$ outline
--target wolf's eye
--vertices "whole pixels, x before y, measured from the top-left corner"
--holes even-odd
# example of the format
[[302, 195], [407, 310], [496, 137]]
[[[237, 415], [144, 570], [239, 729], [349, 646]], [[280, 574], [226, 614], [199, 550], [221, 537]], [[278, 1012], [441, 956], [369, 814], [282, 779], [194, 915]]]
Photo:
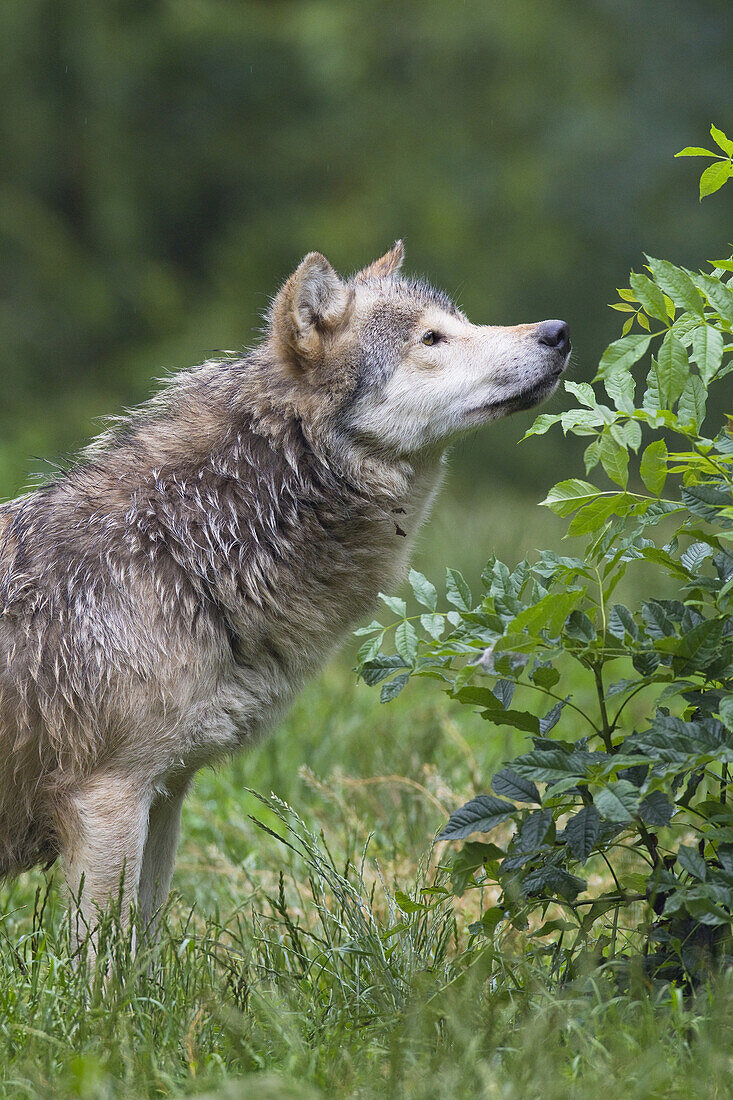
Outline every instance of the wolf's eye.
[[431, 346], [438, 342], [441, 338], [440, 334], [429, 329], [421, 338], [421, 342], [426, 345]]

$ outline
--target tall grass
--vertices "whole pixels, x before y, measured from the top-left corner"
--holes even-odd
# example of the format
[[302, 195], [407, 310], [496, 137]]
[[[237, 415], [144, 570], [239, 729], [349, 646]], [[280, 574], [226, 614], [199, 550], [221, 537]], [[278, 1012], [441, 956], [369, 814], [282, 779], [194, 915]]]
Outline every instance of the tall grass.
[[259, 797], [257, 802], [274, 825], [251, 823], [294, 859], [294, 871], [280, 871], [246, 904], [224, 916], [168, 907], [159, 948], [132, 950], [130, 934], [120, 927], [113, 909], [102, 920], [96, 964], [90, 974], [70, 958], [70, 921], [59, 911], [54, 891], [39, 891], [26, 933], [0, 941], [1, 1096], [151, 1097], [164, 1095], [261, 1096], [457, 1097], [466, 1094], [491, 1097], [653, 1096], [727, 1096], [733, 1081], [733, 990], [728, 979], [686, 1002], [672, 989], [655, 1002], [641, 985], [621, 997], [598, 975], [590, 975], [568, 990], [552, 989], [532, 963], [499, 954], [492, 946], [466, 945], [453, 914], [444, 907], [408, 916], [399, 910], [378, 866], [367, 871], [368, 851], [339, 869], [322, 838], [282, 802]]
[[[447, 812], [480, 788], [491, 768], [521, 745], [520, 734], [498, 732], [474, 715], [458, 713], [437, 687], [406, 692], [385, 708], [373, 692], [355, 684], [350, 647], [304, 692], [279, 730], [256, 750], [200, 777], [186, 806], [173, 895], [163, 917], [160, 944], [154, 952], [144, 940], [136, 953], [113, 910], [102, 918], [95, 968], [72, 956], [71, 920], [55, 875], [28, 874], [0, 891], [0, 1097], [122, 1098], [197, 1095], [216, 1097], [497, 1097], [636, 1096], [730, 1095], [733, 1060], [733, 997], [727, 980], [685, 1002], [672, 990], [655, 1002], [641, 985], [620, 997], [596, 974], [565, 990], [548, 983], [546, 972], [506, 940], [501, 946], [471, 937], [466, 928], [475, 917], [472, 900], [453, 911], [442, 902], [430, 911], [404, 912], [395, 898], [399, 889], [414, 898], [439, 878], [442, 848], [431, 843]], [[487, 509], [444, 500], [418, 549], [419, 567], [435, 577], [438, 562], [450, 561], [474, 580], [488, 552], [510, 559], [551, 540], [542, 512], [495, 499]]]

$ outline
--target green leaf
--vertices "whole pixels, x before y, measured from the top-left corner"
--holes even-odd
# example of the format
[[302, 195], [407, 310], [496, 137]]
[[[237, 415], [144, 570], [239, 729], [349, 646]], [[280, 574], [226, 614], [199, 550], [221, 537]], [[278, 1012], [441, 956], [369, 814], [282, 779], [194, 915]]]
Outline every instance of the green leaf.
[[592, 386], [586, 382], [576, 383], [570, 381], [566, 381], [563, 386], [567, 392], [575, 396], [580, 403], [590, 409], [595, 409], [598, 403]]
[[375, 637], [369, 639], [363, 643], [357, 652], [357, 661], [360, 666], [371, 661], [376, 657], [380, 650], [384, 635], [384, 631], [380, 628], [380, 633]]
[[396, 670], [406, 668], [405, 663], [401, 657], [395, 654], [389, 655], [378, 654], [367, 663], [361, 671], [361, 677], [369, 686], [373, 686], [383, 680]]
[[661, 321], [666, 325], [668, 321], [667, 311], [663, 292], [647, 276], [635, 273], [631, 273], [630, 281], [640, 303], [649, 316]]
[[469, 885], [475, 872], [481, 868], [489, 869], [505, 854], [499, 847], [492, 843], [468, 842], [454, 856], [450, 866], [450, 876], [451, 884], [454, 894], [460, 897]]
[[540, 414], [535, 420], [532, 425], [525, 433], [522, 439], [526, 439], [531, 436], [544, 434], [549, 428], [561, 420], [561, 414]]
[[395, 647], [398, 653], [406, 663], [411, 664], [415, 662], [417, 656], [418, 642], [418, 636], [411, 622], [405, 620], [397, 626], [395, 633]]
[[647, 677], [652, 675], [658, 667], [660, 663], [659, 655], [653, 650], [643, 650], [633, 654], [632, 661], [633, 666], [638, 673], [643, 677]]
[[683, 566], [691, 573], [698, 573], [705, 558], [709, 558], [714, 549], [705, 542], [692, 542], [685, 552], [680, 555], [680, 560]]
[[642, 433], [641, 424], [636, 420], [628, 420], [625, 424], [617, 423], [611, 426], [611, 431], [618, 440], [636, 453], [642, 441]]
[[721, 700], [719, 707], [719, 714], [721, 720], [728, 730], [733, 731], [733, 695], [727, 693]]
[[722, 639], [725, 623], [723, 619], [709, 619], [700, 623], [683, 636], [676, 651], [677, 655], [684, 659], [698, 669], [704, 669], [717, 656], [720, 643]]
[[465, 611], [470, 611], [472, 604], [472, 597], [470, 589], [467, 583], [460, 572], [451, 568], [447, 568], [446, 573], [446, 592], [448, 601], [460, 610]]
[[651, 728], [627, 738], [626, 747], [640, 750], [645, 755], [649, 756], [659, 763], [668, 763], [681, 770], [690, 766], [691, 760], [697, 761], [700, 756], [716, 756], [720, 749], [719, 739], [715, 736], [699, 722], [687, 722], [673, 716], [659, 713], [655, 718]]
[[612, 370], [623, 369], [627, 370], [644, 355], [651, 341], [651, 335], [629, 335], [611, 343], [603, 353], [599, 365], [598, 376], [602, 378]]
[[558, 749], [535, 749], [514, 759], [511, 766], [517, 774], [535, 781], [554, 784], [561, 780], [573, 778], [584, 779], [589, 764], [597, 754], [579, 750], [568, 752]]
[[525, 629], [537, 636], [541, 630], [546, 630], [552, 638], [558, 636], [568, 616], [582, 597], [583, 593], [579, 589], [557, 593], [549, 593], [536, 602], [523, 609], [507, 627], [507, 633], [519, 633]]
[[549, 666], [539, 666], [532, 672], [532, 679], [535, 684], [546, 689], [550, 689], [556, 685], [560, 679], [560, 673], [553, 667]]
[[673, 155], [676, 157], [682, 157], [701, 156], [714, 158], [718, 157], [719, 154], [710, 151], [701, 147], [686, 147]]
[[733, 291], [721, 280], [713, 276], [705, 274], [698, 274], [695, 278], [698, 286], [705, 294], [709, 303], [724, 319], [733, 325]]
[[595, 628], [591, 620], [583, 611], [576, 609], [571, 612], [566, 624], [565, 630], [568, 637], [590, 644], [595, 641], [597, 636]]
[[659, 386], [660, 408], [665, 409], [671, 409], [682, 393], [689, 374], [689, 363], [685, 347], [673, 334], [668, 332], [665, 337], [660, 347], [657, 358], [657, 375]]
[[623, 678], [610, 684], [606, 687], [606, 696], [609, 698], [619, 694], [625, 693], [631, 688], [635, 687], [638, 684], [636, 680], [625, 678]]
[[366, 626], [357, 629], [353, 631], [354, 636], [361, 636], [370, 635], [383, 630], [382, 624], [375, 620]]
[[562, 837], [576, 860], [584, 864], [597, 842], [600, 832], [600, 815], [595, 805], [591, 804], [584, 807], [567, 822]]
[[481, 711], [481, 717], [500, 727], [511, 727], [532, 734], [537, 734], [540, 728], [539, 719], [528, 711], [520, 711], [512, 709], [504, 709], [500, 707], [491, 707]]
[[522, 824], [515, 842], [515, 848], [522, 852], [533, 852], [542, 845], [553, 823], [552, 810], [538, 810], [530, 813]]
[[555, 484], [541, 504], [548, 507], [556, 514], [560, 516], [566, 516], [581, 506], [596, 498], [600, 491], [594, 486], [587, 482], [574, 478]]
[[497, 795], [523, 802], [529, 802], [540, 803], [539, 791], [534, 782], [520, 776], [508, 766], [496, 773], [492, 779], [492, 786]]
[[643, 409], [648, 413], [657, 413], [660, 408], [660, 388], [657, 363], [655, 358], [651, 356], [651, 362], [646, 381], [646, 387], [643, 398]]
[[622, 488], [626, 488], [628, 481], [628, 471], [629, 455], [625, 447], [620, 444], [608, 430], [604, 430], [601, 440], [600, 449], [600, 457], [601, 463], [608, 477]]
[[452, 693], [452, 697], [462, 704], [467, 705], [475, 705], [483, 707], [496, 707], [500, 704], [496, 693], [489, 688], [471, 684], [461, 687]]
[[653, 791], [642, 800], [639, 806], [639, 816], [648, 824], [659, 827], [668, 826], [676, 808], [661, 791]]
[[544, 716], [539, 719], [539, 728], [540, 732], [544, 737], [556, 725], [559, 720], [563, 710], [570, 698], [570, 695], [565, 698], [558, 701]]
[[558, 919], [552, 919], [544, 922], [538, 929], [529, 933], [532, 938], [539, 938], [547, 936], [555, 932], [560, 932], [577, 931], [578, 925], [566, 920]]
[[589, 474], [592, 469], [595, 468], [600, 460], [600, 440], [596, 438], [585, 450], [584, 457], [585, 474]]
[[[695, 922], [706, 925], [729, 925], [731, 920], [732, 897], [730, 890], [725, 891], [724, 908], [719, 905], [713, 895], [714, 886], [696, 885], [685, 890], [684, 907]], [[669, 898], [664, 913], [668, 913]], [[694, 895], [691, 890], [697, 891]]]
[[719, 160], [705, 169], [700, 178], [699, 184], [700, 202], [705, 197], [715, 192], [724, 186], [733, 173], [733, 166], [730, 161]]
[[710, 133], [716, 143], [729, 157], [733, 155], [733, 140], [729, 139], [725, 133], [713, 124], [710, 129]]
[[700, 315], [703, 313], [703, 303], [701, 295], [689, 275], [682, 269], [666, 261], [647, 256], [646, 258], [656, 283], [672, 300], [676, 306]]
[[479, 795], [452, 813], [447, 824], [438, 836], [437, 840], [454, 840], [464, 838], [475, 832], [488, 832], [517, 812], [513, 804], [493, 796]]
[[420, 617], [420, 623], [423, 628], [434, 640], [439, 640], [445, 628], [445, 620], [443, 616], [439, 614], [422, 614]]
[[380, 694], [380, 703], [386, 703], [394, 699], [402, 691], [409, 679], [409, 673], [405, 672], [396, 676], [382, 686]]
[[682, 501], [691, 513], [713, 523], [723, 524], [724, 518], [720, 510], [729, 507], [733, 502], [730, 492], [715, 484], [705, 483], [702, 484], [683, 486], [681, 490]]
[[676, 635], [675, 623], [668, 613], [663, 604], [655, 600], [649, 600], [642, 605], [642, 616], [648, 636], [652, 638], [658, 638]]
[[624, 605], [617, 604], [612, 607], [608, 618], [607, 629], [613, 635], [623, 642], [627, 633], [634, 640], [639, 637], [639, 628], [634, 619], [631, 613]]
[[662, 566], [674, 576], [678, 577], [685, 582], [689, 578], [683, 566], [664, 549], [654, 546], [644, 546], [641, 551], [642, 557], [646, 560]]
[[357, 661], [360, 665], [365, 663], [374, 659], [382, 647], [382, 643], [384, 636], [383, 630], [376, 638], [371, 638], [367, 641], [364, 641], [357, 651]]
[[431, 907], [422, 902], [413, 900], [403, 891], [397, 890], [394, 896], [397, 906], [405, 913], [410, 914], [429, 911]]
[[601, 789], [594, 797], [595, 804], [600, 815], [607, 821], [618, 823], [626, 823], [631, 822], [638, 809], [639, 799], [639, 789], [627, 780], [619, 780]]
[[603, 406], [599, 406], [595, 409], [577, 408], [571, 409], [561, 414], [562, 429], [565, 436], [569, 432], [578, 436], [594, 435], [597, 428], [604, 423]]
[[680, 424], [692, 424], [698, 434], [705, 417], [707, 392], [704, 382], [698, 375], [690, 374], [680, 397], [678, 407], [678, 416]]
[[492, 935], [501, 921], [506, 919], [505, 910], [500, 907], [495, 906], [484, 911], [479, 921], [474, 922], [468, 926], [468, 930], [471, 935]]
[[731, 495], [714, 485], [702, 484], [700, 485], [683, 486], [681, 493], [682, 499], [687, 509], [695, 515], [708, 521], [720, 523], [722, 518], [718, 510], [731, 505]]
[[406, 605], [405, 601], [397, 597], [389, 596], [380, 592], [377, 597], [396, 615], [403, 619], [406, 615]]
[[708, 384], [721, 366], [724, 343], [722, 332], [709, 325], [701, 325], [693, 331], [693, 357], [698, 366], [703, 381]]
[[409, 572], [409, 581], [414, 593], [416, 600], [431, 611], [435, 611], [437, 604], [437, 591], [434, 585], [421, 573], [411, 568]]
[[[698, 329], [710, 328], [715, 332], [715, 327], [718, 323], [717, 318], [711, 317], [706, 325], [700, 315], [688, 311], [679, 314], [669, 330], [690, 350], [692, 346], [695, 334]], [[694, 358], [691, 349], [689, 354]], [[697, 279], [698, 275], [693, 277]]]
[[630, 414], [634, 412], [634, 401], [635, 381], [628, 368], [624, 367], [614, 367], [604, 377], [604, 386], [608, 395], [618, 410]]
[[524, 877], [521, 884], [523, 893], [527, 896], [534, 896], [542, 894], [559, 895], [571, 903], [587, 886], [586, 881], [553, 864], [546, 864], [529, 872]]
[[707, 866], [705, 861], [696, 848], [684, 845], [680, 845], [677, 854], [677, 861], [681, 868], [694, 878], [705, 882], [707, 875]]

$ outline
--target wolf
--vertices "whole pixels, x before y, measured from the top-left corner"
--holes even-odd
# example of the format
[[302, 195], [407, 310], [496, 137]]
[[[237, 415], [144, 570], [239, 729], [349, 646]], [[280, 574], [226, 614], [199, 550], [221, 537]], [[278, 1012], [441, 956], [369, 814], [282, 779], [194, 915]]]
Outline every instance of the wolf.
[[554, 391], [570, 354], [568, 326], [558, 319], [509, 327], [473, 325], [443, 292], [400, 274], [404, 248], [399, 241], [386, 254], [350, 278], [342, 278], [321, 253], [309, 252], [272, 300], [260, 343], [239, 357], [228, 354], [175, 374], [151, 400], [117, 421], [50, 482], [0, 506], [0, 879], [62, 857], [69, 891], [78, 896], [88, 924], [121, 888], [124, 920], [135, 902], [142, 927], [151, 927], [169, 891], [183, 802], [195, 771], [255, 742], [273, 724], [346, 633], [370, 611], [378, 593], [400, 583], [414, 538], [438, 490], [446, 447], [460, 435], [545, 399]]

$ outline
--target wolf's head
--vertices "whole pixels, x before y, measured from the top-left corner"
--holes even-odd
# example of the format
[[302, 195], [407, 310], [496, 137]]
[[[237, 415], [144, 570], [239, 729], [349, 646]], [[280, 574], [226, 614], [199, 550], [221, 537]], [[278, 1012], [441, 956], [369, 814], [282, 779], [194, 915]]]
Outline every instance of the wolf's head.
[[398, 275], [405, 251], [398, 241], [389, 252], [347, 280], [340, 277], [321, 253], [309, 253], [275, 298], [269, 320], [269, 338], [300, 397], [299, 406], [322, 411], [339, 431], [382, 454], [403, 456], [443, 447], [460, 434], [545, 400], [555, 389], [571, 352], [567, 325], [557, 319], [508, 327], [472, 324], [442, 291]]

